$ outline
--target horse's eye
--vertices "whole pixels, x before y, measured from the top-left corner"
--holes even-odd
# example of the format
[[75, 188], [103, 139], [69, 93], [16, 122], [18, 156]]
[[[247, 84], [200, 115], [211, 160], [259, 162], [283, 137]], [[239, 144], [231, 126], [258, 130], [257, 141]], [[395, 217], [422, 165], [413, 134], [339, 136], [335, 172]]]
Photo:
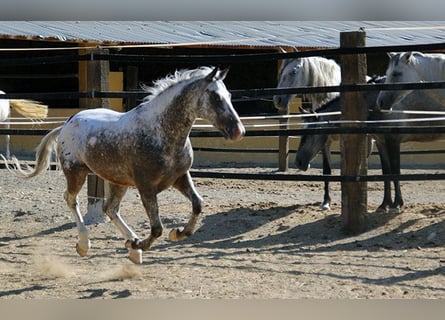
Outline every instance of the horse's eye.
[[221, 96], [216, 94], [215, 94], [211, 96], [213, 97], [212, 98], [214, 102], [215, 103], [219, 105], [221, 104], [222, 100]]
[[398, 71], [395, 71], [391, 74], [393, 75], [391, 76], [396, 78], [401, 76], [402, 74], [402, 73]]

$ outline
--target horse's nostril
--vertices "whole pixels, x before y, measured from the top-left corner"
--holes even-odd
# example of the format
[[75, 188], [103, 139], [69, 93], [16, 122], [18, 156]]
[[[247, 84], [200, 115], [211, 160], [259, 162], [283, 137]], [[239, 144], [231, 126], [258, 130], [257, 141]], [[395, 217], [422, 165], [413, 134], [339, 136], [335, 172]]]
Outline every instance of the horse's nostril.
[[306, 171], [309, 167], [309, 164], [306, 163], [300, 159], [296, 158], [295, 163], [296, 167], [300, 170]]

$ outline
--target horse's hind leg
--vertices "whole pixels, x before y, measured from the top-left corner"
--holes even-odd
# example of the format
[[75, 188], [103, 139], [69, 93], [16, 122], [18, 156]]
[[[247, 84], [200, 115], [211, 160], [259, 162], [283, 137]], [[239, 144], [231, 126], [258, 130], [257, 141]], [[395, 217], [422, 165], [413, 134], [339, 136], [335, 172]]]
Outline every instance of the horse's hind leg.
[[[389, 156], [391, 167], [391, 173], [399, 176], [401, 172], [400, 167], [400, 143], [396, 136], [391, 138], [392, 139], [387, 139], [388, 148]], [[394, 183], [395, 195], [394, 202], [390, 208], [390, 212], [395, 213], [400, 213], [404, 204], [400, 186], [400, 181], [396, 177], [393, 182]]]
[[184, 239], [194, 233], [195, 228], [199, 215], [202, 210], [202, 203], [203, 201], [201, 197], [197, 192], [195, 188], [189, 172], [178, 179], [173, 186], [178, 190], [192, 202], [192, 213], [188, 222], [182, 231], [178, 229], [174, 229], [170, 231], [169, 235], [169, 239], [173, 241], [179, 241]]
[[88, 171], [87, 169], [82, 167], [76, 170], [65, 170], [65, 174], [67, 181], [67, 188], [64, 194], [65, 201], [70, 209], [78, 230], [78, 235], [79, 239], [76, 245], [76, 249], [77, 253], [81, 256], [86, 256], [88, 251], [90, 247], [90, 241], [88, 238], [88, 230], [85, 225], [84, 221], [79, 209], [78, 200], [77, 196], [81, 189], [85, 181]]
[[[386, 143], [376, 140], [376, 142], [379, 154], [381, 164], [382, 174], [385, 175], [391, 174], [391, 168], [388, 151]], [[385, 179], [384, 184], [384, 197], [382, 202], [376, 210], [376, 212], [386, 212], [388, 208], [392, 205], [391, 192], [391, 181]]]
[[103, 210], [118, 229], [122, 234], [126, 241], [126, 246], [129, 247], [130, 252], [129, 255], [129, 259], [133, 262], [138, 264], [142, 263], [142, 253], [140, 249], [133, 249], [130, 244], [138, 241], [137, 236], [128, 226], [121, 217], [119, 210], [120, 203], [128, 188], [129, 187], [116, 185], [109, 183], [109, 191], [108, 198], [103, 206]]

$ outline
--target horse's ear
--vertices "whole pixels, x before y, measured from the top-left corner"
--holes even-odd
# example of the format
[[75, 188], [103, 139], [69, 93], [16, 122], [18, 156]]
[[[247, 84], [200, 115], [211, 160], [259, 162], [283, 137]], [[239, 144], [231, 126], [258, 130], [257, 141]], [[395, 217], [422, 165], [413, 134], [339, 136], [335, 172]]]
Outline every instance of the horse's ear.
[[394, 52], [387, 52], [387, 54], [390, 59], [396, 55], [398, 54]]
[[300, 113], [304, 114], [308, 114], [312, 113], [300, 105], [299, 107]]
[[411, 51], [410, 52], [406, 52], [406, 53], [402, 55], [404, 61], [408, 64], [413, 62], [414, 56], [415, 53]]
[[222, 70], [221, 70], [218, 75], [218, 80], [224, 80], [227, 75], [228, 71], [229, 73], [230, 67], [227, 68]]
[[212, 82], [216, 75], [219, 70], [216, 66], [205, 78], [206, 81], [208, 82]]

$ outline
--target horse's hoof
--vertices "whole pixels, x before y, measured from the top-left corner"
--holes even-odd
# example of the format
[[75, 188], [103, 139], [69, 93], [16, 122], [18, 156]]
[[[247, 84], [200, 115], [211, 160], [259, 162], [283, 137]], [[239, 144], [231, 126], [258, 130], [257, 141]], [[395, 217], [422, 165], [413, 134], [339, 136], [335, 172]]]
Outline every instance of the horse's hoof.
[[169, 233], [169, 240], [174, 241], [175, 241], [175, 242], [180, 240], [178, 236], [179, 232], [180, 232], [179, 229], [172, 229]]
[[388, 210], [387, 211], [386, 207], [378, 207], [375, 211], [375, 213], [386, 213]]
[[138, 249], [130, 249], [129, 252], [129, 257], [128, 255], [129, 260], [136, 264], [142, 264], [142, 250]]
[[393, 207], [389, 208], [389, 213], [394, 214], [400, 214], [401, 212], [401, 208], [399, 207]]
[[134, 240], [127, 239], [125, 243], [125, 247], [130, 250], [137, 250], [140, 246], [140, 241], [137, 239], [132, 239]]
[[323, 212], [324, 211], [330, 210], [330, 205], [328, 204], [324, 204], [320, 206], [320, 208]]
[[77, 252], [79, 256], [83, 257], [87, 255], [89, 247], [89, 244], [86, 248], [84, 247], [79, 245], [79, 243], [77, 243], [76, 246], [76, 252]]

